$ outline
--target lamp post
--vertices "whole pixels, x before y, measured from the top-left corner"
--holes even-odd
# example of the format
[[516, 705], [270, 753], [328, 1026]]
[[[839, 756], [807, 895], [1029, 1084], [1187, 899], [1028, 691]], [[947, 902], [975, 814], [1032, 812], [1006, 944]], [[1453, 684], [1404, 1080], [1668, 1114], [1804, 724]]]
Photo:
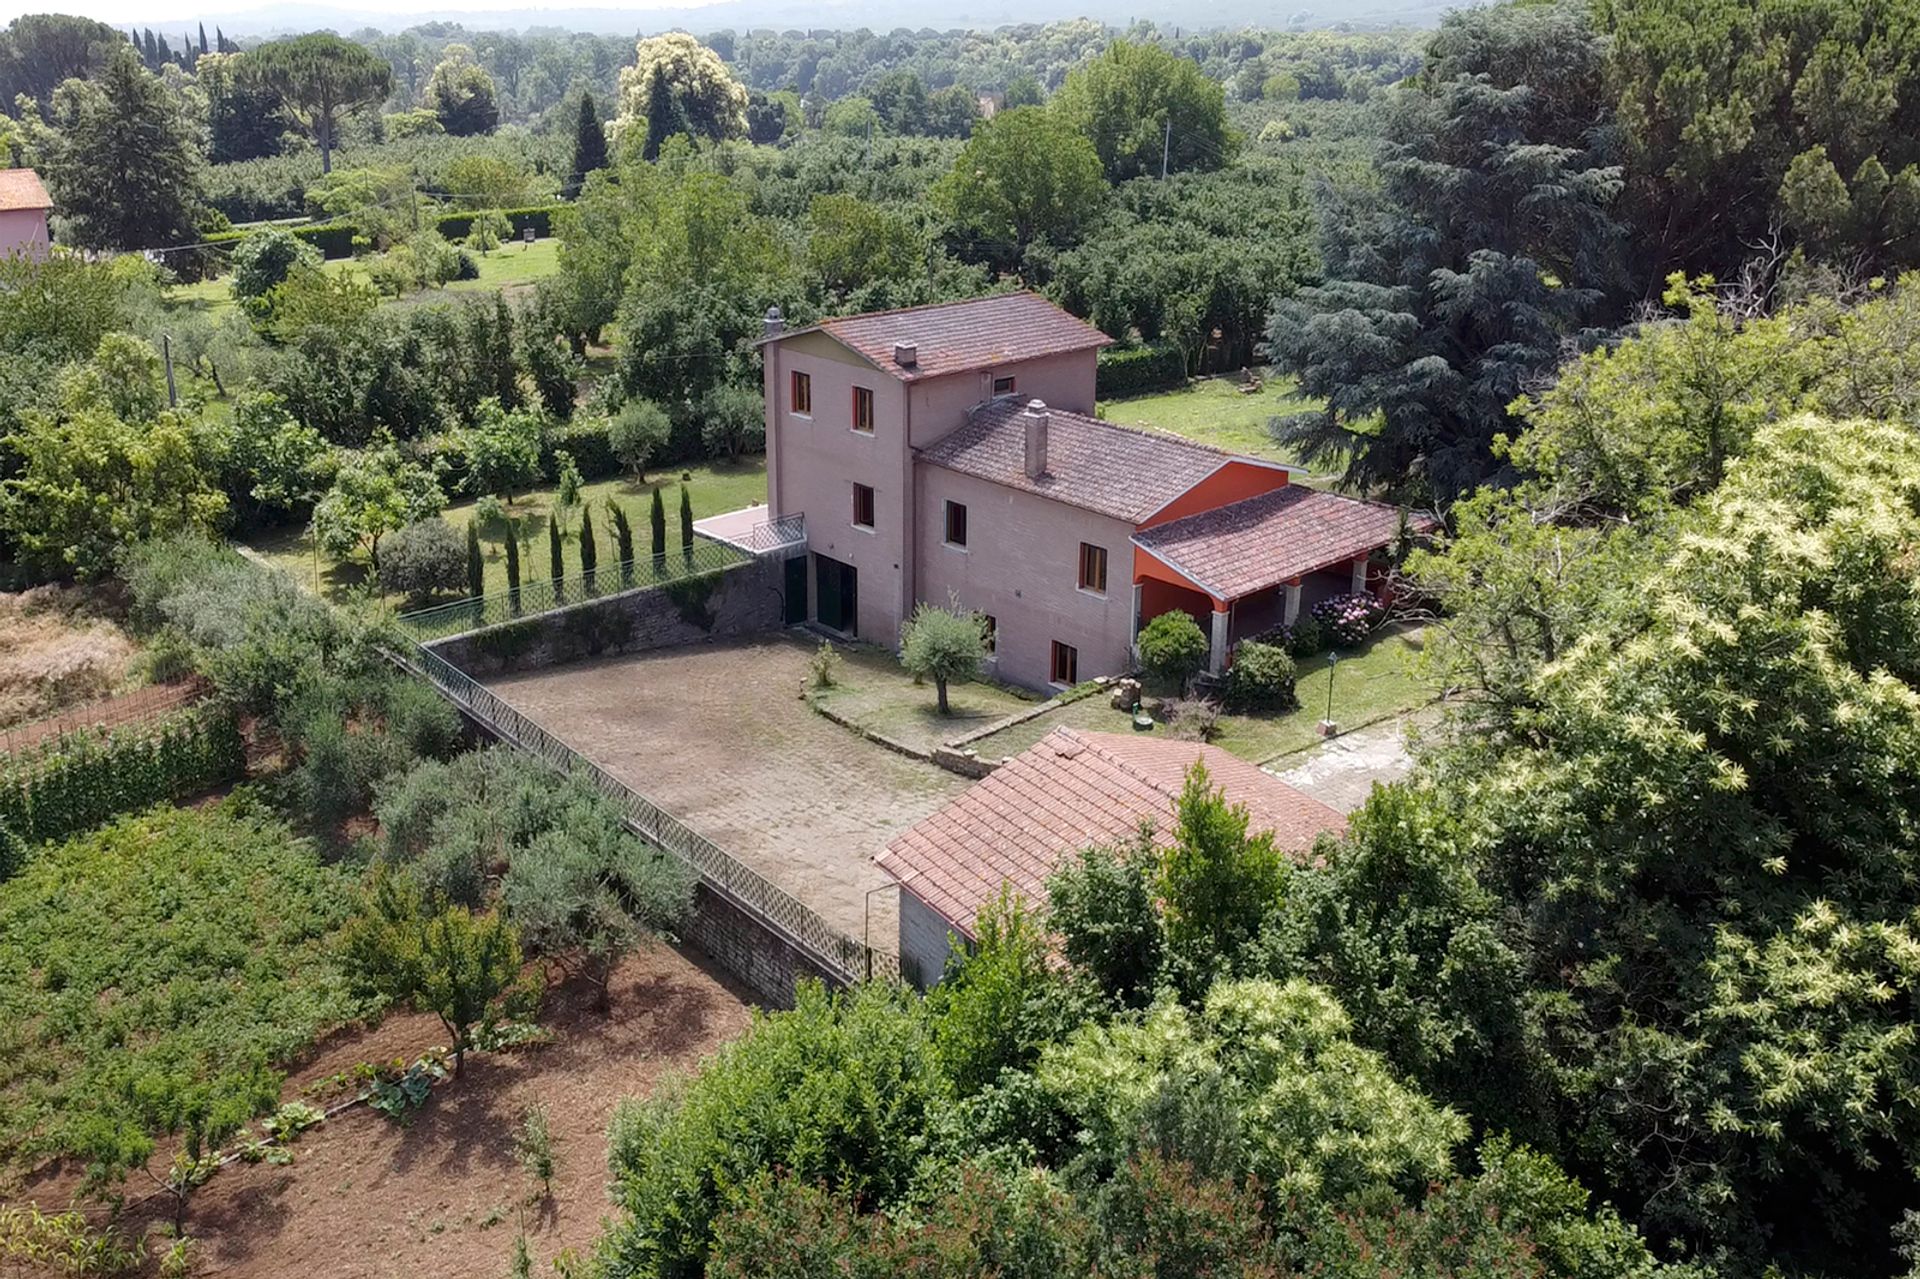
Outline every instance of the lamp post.
[[1336, 734], [1337, 728], [1332, 718], [1334, 679], [1338, 661], [1338, 654], [1336, 650], [1330, 650], [1328, 654], [1328, 682], [1326, 711], [1325, 716], [1318, 726], [1321, 737], [1330, 737]]

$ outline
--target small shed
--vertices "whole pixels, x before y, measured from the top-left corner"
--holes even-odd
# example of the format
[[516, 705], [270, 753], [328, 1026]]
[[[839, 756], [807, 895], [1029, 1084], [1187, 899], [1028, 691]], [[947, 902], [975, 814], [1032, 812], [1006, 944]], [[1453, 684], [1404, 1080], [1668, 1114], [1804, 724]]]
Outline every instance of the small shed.
[[46, 260], [50, 250], [48, 216], [53, 204], [37, 173], [31, 168], [0, 170], [0, 257], [26, 256], [36, 260]]

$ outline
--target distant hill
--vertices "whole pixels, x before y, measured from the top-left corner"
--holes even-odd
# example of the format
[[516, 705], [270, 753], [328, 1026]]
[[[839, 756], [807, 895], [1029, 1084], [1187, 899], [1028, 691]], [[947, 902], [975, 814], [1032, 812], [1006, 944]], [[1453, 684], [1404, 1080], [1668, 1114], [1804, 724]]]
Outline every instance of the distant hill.
[[[229, 36], [261, 36], [326, 28], [345, 33], [371, 27], [390, 32], [432, 21], [458, 23], [473, 30], [523, 30], [537, 27], [601, 33], [650, 32], [681, 28], [697, 33], [725, 29], [867, 29], [885, 31], [910, 25], [915, 29], [989, 28], [1090, 16], [1120, 27], [1140, 19], [1192, 28], [1285, 27], [1305, 29], [1339, 26], [1434, 25], [1445, 10], [1462, 6], [1445, 0], [1331, 0], [1290, 10], [1257, 0], [1225, 0], [1203, 5], [1177, 0], [1137, 0], [1103, 11], [1080, 0], [933, 0], [907, 10], [875, 0], [719, 0], [713, 4], [679, 6], [528, 8], [424, 8], [396, 13], [395, 8], [285, 4], [232, 12], [193, 9], [143, 24], [167, 30], [214, 18]], [[84, 12], [93, 7], [81, 2], [71, 7]]]

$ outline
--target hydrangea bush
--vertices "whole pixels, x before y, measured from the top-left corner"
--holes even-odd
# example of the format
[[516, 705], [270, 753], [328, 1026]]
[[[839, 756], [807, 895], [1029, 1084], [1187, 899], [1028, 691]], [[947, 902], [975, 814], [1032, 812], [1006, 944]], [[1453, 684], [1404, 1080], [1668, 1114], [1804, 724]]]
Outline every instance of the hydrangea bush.
[[1374, 596], [1362, 592], [1333, 597], [1315, 605], [1311, 611], [1313, 617], [1337, 645], [1351, 646], [1361, 643], [1377, 624], [1385, 610]]

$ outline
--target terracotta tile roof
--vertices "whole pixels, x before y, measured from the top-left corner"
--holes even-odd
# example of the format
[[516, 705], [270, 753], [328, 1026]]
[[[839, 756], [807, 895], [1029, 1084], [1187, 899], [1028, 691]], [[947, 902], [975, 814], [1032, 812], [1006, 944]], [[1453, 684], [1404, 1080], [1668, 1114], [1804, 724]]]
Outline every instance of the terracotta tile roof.
[[[1172, 566], [1217, 598], [1232, 599], [1269, 589], [1305, 574], [1342, 564], [1386, 545], [1398, 533], [1401, 509], [1290, 484], [1274, 491], [1137, 532], [1133, 541]], [[1414, 517], [1413, 528], [1423, 531], [1433, 526], [1430, 519]]]
[[1233, 458], [1230, 454], [1172, 435], [1114, 424], [1057, 409], [1050, 410], [1047, 472], [1036, 480], [1025, 474], [1025, 401], [1014, 397], [992, 400], [974, 410], [967, 424], [918, 451], [923, 461], [1137, 524]]
[[969, 938], [980, 910], [994, 899], [1005, 881], [1030, 902], [1045, 903], [1045, 881], [1065, 857], [1086, 847], [1121, 844], [1131, 840], [1143, 822], [1153, 822], [1159, 841], [1170, 842], [1175, 803], [1193, 762], [1204, 761], [1214, 785], [1249, 810], [1251, 831], [1272, 831], [1280, 848], [1303, 854], [1321, 833], [1344, 831], [1345, 817], [1260, 769], [1216, 747], [1158, 737], [1093, 733], [1058, 727], [1035, 746], [1012, 758], [963, 794], [892, 841], [875, 863]]
[[36, 172], [31, 169], [0, 169], [0, 211], [43, 210], [52, 208], [52, 202]]
[[[906, 382], [1075, 351], [1095, 349], [1112, 344], [1112, 339], [1037, 294], [1023, 292], [824, 320], [806, 331], [823, 330], [890, 375]], [[917, 345], [917, 363], [909, 369], [894, 362], [894, 345], [903, 341]]]

